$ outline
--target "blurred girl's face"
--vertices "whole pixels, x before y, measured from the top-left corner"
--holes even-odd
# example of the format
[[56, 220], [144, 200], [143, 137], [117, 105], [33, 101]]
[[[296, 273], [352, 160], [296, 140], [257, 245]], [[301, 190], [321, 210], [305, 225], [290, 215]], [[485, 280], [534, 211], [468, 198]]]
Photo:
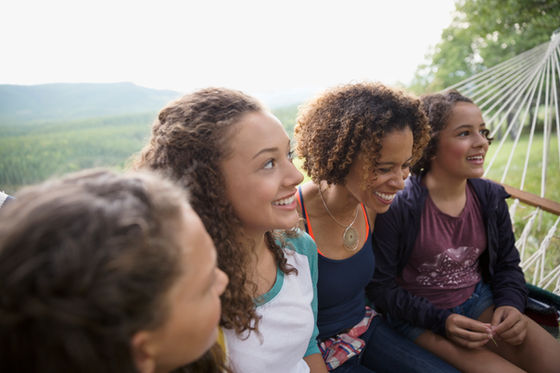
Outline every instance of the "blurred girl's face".
[[375, 171], [369, 175], [364, 180], [365, 161], [360, 154], [353, 163], [345, 180], [345, 186], [354, 196], [358, 201], [362, 203], [369, 209], [378, 213], [382, 213], [387, 211], [397, 192], [404, 188], [404, 181], [409, 173], [409, 169], [412, 156], [413, 135], [409, 127], [399, 130], [395, 130], [388, 133], [382, 138], [382, 146]]
[[431, 167], [430, 172], [437, 172], [461, 179], [482, 177], [484, 170], [483, 166], [485, 157], [489, 144], [486, 136], [488, 133], [480, 109], [474, 104], [466, 102], [458, 102], [454, 106], [444, 129], [440, 130], [437, 150], [435, 156], [431, 162]]
[[228, 282], [228, 278], [216, 265], [216, 251], [212, 241], [198, 216], [191, 208], [185, 207], [182, 218], [175, 227], [178, 245], [182, 248], [181, 259], [181, 266], [182, 272], [175, 281], [165, 296], [165, 308], [168, 314], [165, 322], [155, 329], [144, 332], [148, 335], [145, 348], [153, 358], [155, 372], [167, 372], [178, 367], [194, 361], [200, 357], [216, 342], [221, 311], [220, 296], [223, 292]]
[[229, 141], [231, 152], [229, 157], [222, 162], [221, 169], [225, 179], [226, 194], [232, 206], [237, 217], [241, 220], [244, 231], [250, 235], [259, 235], [273, 229], [288, 229], [294, 227], [298, 220], [295, 197], [296, 187], [303, 179], [302, 175], [293, 164], [289, 138], [279, 120], [269, 112], [252, 112], [244, 115], [239, 122], [232, 127], [232, 134]]

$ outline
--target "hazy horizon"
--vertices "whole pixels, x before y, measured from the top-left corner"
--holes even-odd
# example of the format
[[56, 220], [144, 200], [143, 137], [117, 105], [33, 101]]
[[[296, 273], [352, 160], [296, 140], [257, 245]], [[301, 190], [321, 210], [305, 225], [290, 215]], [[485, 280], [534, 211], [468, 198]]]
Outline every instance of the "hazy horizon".
[[391, 2], [352, 0], [347, 2], [308, 0], [287, 0], [280, 2], [254, 0], [189, 2], [174, 0], [140, 3], [129, 0], [115, 2], [107, 0], [85, 1], [56, 0], [44, 2], [37, 0], [23, 0], [4, 4], [0, 32], [4, 57], [0, 62], [0, 84], [32, 85], [52, 83], [98, 83], [130, 82], [143, 87], [176, 91], [182, 93], [209, 86], [223, 86], [242, 90], [259, 98], [266, 103], [300, 97], [304, 99], [327, 87], [362, 80], [380, 81], [388, 85], [409, 84], [418, 65], [425, 61], [424, 57], [440, 39], [442, 30], [450, 24], [454, 7], [453, 0], [434, 0], [423, 2], [404, 0]]

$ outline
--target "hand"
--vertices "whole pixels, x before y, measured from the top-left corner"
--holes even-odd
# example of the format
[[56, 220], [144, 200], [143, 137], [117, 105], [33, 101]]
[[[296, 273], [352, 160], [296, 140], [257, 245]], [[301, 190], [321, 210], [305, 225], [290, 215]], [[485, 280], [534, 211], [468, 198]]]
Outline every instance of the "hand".
[[519, 310], [511, 306], [500, 306], [494, 310], [491, 325], [492, 323], [492, 331], [494, 335], [497, 335], [499, 340], [502, 340], [512, 345], [519, 345], [524, 341], [527, 331], [527, 321], [526, 316], [522, 314]]
[[447, 337], [452, 341], [464, 347], [472, 349], [484, 346], [489, 340], [492, 335], [491, 324], [481, 322], [459, 314], [453, 313], [447, 319], [445, 324]]

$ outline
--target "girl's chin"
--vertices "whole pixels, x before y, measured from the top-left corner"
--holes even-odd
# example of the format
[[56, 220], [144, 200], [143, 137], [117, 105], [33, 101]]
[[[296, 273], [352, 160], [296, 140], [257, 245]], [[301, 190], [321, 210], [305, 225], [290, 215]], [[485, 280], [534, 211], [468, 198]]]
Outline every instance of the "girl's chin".
[[295, 228], [298, 224], [299, 220], [299, 216], [296, 211], [295, 214], [294, 218], [290, 219], [284, 219], [280, 222], [274, 227], [270, 230], [287, 230]]
[[482, 170], [476, 170], [471, 174], [473, 175], [469, 177], [471, 178], [479, 178], [483, 177], [484, 173], [484, 169], [480, 169]]

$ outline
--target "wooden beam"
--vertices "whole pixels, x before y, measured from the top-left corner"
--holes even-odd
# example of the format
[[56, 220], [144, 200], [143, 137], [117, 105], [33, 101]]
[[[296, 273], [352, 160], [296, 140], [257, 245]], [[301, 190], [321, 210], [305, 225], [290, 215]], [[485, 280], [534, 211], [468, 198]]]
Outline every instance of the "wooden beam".
[[529, 192], [524, 191], [502, 183], [500, 183], [510, 195], [514, 198], [518, 199], [522, 202], [535, 207], [539, 207], [543, 210], [552, 213], [556, 215], [560, 215], [560, 203], [544, 198], [538, 196]]

